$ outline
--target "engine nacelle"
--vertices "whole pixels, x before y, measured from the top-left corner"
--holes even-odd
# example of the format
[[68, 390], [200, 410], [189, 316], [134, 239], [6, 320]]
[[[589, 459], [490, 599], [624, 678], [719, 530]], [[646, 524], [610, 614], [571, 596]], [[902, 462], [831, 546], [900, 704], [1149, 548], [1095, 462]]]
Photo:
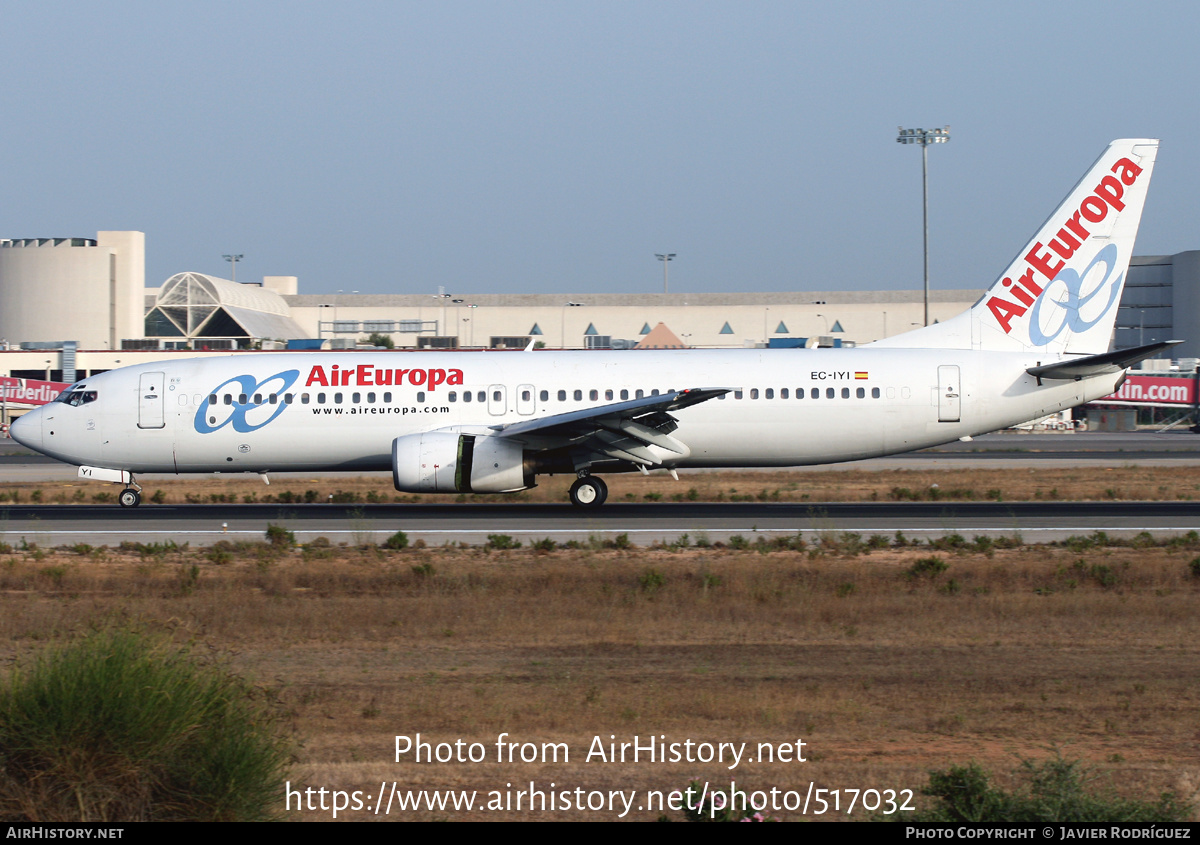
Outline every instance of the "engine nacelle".
[[410, 493], [497, 492], [514, 492], [535, 486], [532, 474], [526, 472], [522, 444], [495, 436], [463, 434], [445, 431], [433, 431], [399, 437], [393, 441], [392, 452], [393, 479], [396, 490]]

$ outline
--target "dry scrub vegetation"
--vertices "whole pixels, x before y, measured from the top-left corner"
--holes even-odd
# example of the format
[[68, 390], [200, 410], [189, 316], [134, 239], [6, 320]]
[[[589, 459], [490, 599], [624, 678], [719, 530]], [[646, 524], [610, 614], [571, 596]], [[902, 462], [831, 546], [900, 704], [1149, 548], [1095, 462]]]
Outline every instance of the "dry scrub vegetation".
[[[383, 780], [409, 788], [501, 790], [537, 782], [540, 788], [672, 790], [695, 778], [746, 789], [868, 788], [920, 789], [930, 769], [975, 760], [998, 772], [1012, 770], [1017, 755], [1043, 759], [1055, 748], [1111, 774], [1120, 793], [1147, 799], [1172, 789], [1191, 801], [1200, 783], [1196, 606], [1200, 590], [1200, 537], [1116, 545], [1099, 535], [1049, 547], [953, 538], [936, 547], [831, 533], [805, 545], [797, 539], [720, 546], [631, 547], [619, 540], [564, 550], [549, 543], [514, 550], [499, 536], [486, 548], [354, 548], [319, 542], [295, 549], [281, 530], [270, 543], [197, 549], [131, 544], [119, 549], [0, 550], [0, 633], [10, 658], [36, 650], [50, 637], [116, 616], [158, 621], [214, 647], [231, 650], [238, 669], [279, 690], [304, 747], [290, 780], [303, 785], [377, 793]], [[806, 743], [806, 763], [674, 764], [584, 762], [592, 737], [665, 736], [667, 741]], [[489, 749], [488, 763], [393, 763], [394, 736], [419, 734], [428, 742], [479, 741]], [[570, 763], [496, 763], [493, 743], [502, 731], [513, 741], [568, 743]], [[509, 814], [415, 813], [414, 818], [610, 818], [609, 814], [522, 812]]]
[[[1137, 466], [1086, 468], [1054, 465], [995, 469], [829, 470], [684, 472], [678, 483], [659, 471], [645, 478], [636, 473], [604, 475], [610, 487], [609, 502], [677, 501], [766, 501], [799, 502], [939, 500], [983, 501], [1078, 500], [1200, 500], [1200, 486], [1194, 468]], [[288, 475], [275, 476], [268, 487], [255, 475], [199, 476], [181, 480], [146, 480], [145, 503], [337, 503], [566, 502], [572, 476], [539, 477], [539, 487], [515, 494], [448, 496], [399, 494], [392, 488], [390, 475], [310, 479]], [[68, 504], [115, 503], [119, 486], [67, 481], [7, 483], [0, 487], [0, 501]]]

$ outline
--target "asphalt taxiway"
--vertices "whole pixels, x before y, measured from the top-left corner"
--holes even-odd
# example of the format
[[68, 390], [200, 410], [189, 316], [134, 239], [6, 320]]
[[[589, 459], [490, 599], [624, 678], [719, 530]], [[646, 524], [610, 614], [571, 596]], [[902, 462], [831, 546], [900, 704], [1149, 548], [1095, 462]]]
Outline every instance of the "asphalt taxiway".
[[[1099, 531], [1125, 538], [1146, 530], [1158, 536], [1200, 530], [1200, 502], [893, 502], [885, 503], [612, 503], [592, 512], [565, 505], [494, 504], [340, 505], [144, 505], [140, 507], [0, 504], [0, 542], [49, 546], [80, 543], [113, 545], [125, 541], [209, 544], [222, 539], [261, 539], [269, 524], [284, 525], [302, 542], [323, 536], [336, 543], [379, 543], [398, 530], [432, 545], [448, 542], [485, 543], [489, 534], [505, 534], [524, 542], [550, 537], [558, 542], [610, 539], [623, 534], [635, 545], [677, 541], [685, 533], [690, 540], [725, 541], [737, 534], [752, 542], [757, 538], [801, 534], [812, 537], [831, 532], [893, 535], [897, 532], [919, 539], [956, 533], [965, 537], [1018, 535], [1026, 541], [1046, 541]], [[1009, 466], [1035, 466], [1070, 460], [1074, 466], [1200, 465], [1200, 436], [1185, 432], [1141, 433], [995, 434], [907, 455], [836, 465], [845, 469]], [[25, 452], [19, 445], [0, 441], [0, 482], [75, 478], [75, 469]], [[390, 479], [381, 473], [380, 486], [390, 486]]]

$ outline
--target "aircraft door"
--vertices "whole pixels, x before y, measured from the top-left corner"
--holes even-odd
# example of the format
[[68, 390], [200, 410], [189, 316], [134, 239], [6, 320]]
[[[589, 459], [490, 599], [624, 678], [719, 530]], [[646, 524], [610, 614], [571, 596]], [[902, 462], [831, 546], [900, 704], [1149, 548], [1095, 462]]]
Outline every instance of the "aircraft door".
[[139, 384], [139, 404], [138, 427], [142, 429], [161, 429], [165, 427], [164, 399], [163, 392], [165, 376], [163, 372], [141, 373]]
[[960, 367], [953, 365], [943, 365], [938, 367], [938, 375], [939, 385], [938, 394], [939, 422], [959, 422], [961, 418], [960, 406], [961, 398]]
[[488, 409], [490, 414], [499, 416], [505, 414], [507, 409], [506, 394], [506, 389], [504, 385], [493, 384], [488, 387]]
[[535, 398], [535, 386], [528, 384], [523, 384], [517, 386], [517, 413], [523, 415], [530, 415], [534, 413], [536, 409]]

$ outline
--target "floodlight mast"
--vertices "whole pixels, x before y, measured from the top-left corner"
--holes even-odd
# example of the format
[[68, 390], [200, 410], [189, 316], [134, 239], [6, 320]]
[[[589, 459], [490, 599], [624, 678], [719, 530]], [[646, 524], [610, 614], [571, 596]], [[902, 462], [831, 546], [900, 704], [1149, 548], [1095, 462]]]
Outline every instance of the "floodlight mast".
[[657, 259], [663, 262], [664, 276], [664, 294], [668, 293], [668, 263], [677, 256], [674, 252], [668, 254], [655, 254]]
[[244, 254], [224, 254], [223, 258], [231, 263], [232, 269], [231, 271], [232, 275], [231, 281], [236, 282], [236, 263], [244, 258]]
[[923, 173], [924, 273], [924, 325], [929, 326], [929, 275], [928, 176], [928, 145], [948, 142], [950, 138], [950, 125], [942, 128], [928, 130], [923, 128], [909, 129], [900, 126], [897, 142], [904, 144], [920, 144], [922, 149]]

